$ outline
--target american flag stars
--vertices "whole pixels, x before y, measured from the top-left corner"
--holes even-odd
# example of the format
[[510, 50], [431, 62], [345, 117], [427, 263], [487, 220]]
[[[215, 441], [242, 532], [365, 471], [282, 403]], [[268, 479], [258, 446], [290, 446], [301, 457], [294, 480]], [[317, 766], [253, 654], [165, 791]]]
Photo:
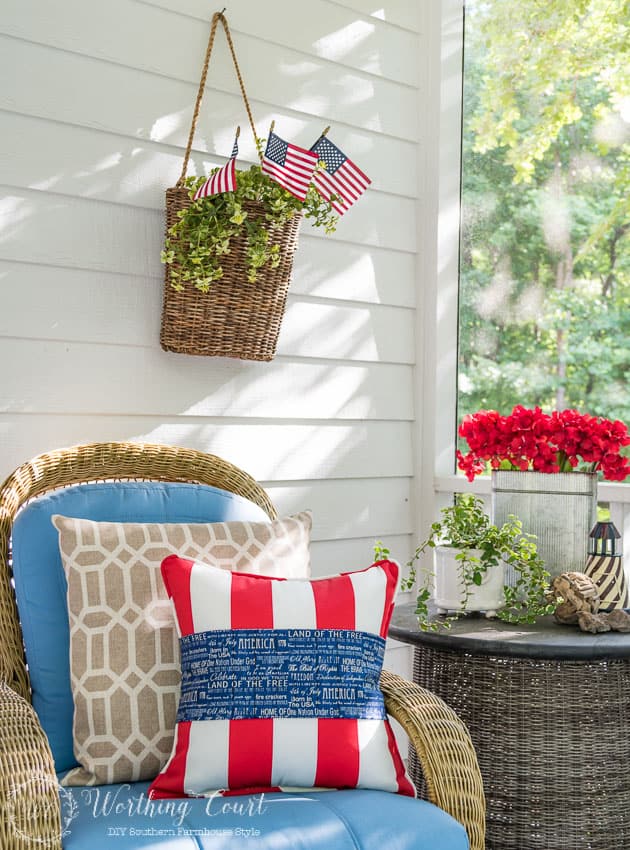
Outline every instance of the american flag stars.
[[318, 162], [317, 154], [287, 142], [270, 130], [270, 132], [262, 164], [262, 171], [285, 188], [289, 192], [301, 200], [305, 200], [308, 189]]
[[356, 201], [364, 193], [371, 181], [345, 154], [323, 134], [311, 149], [325, 165], [325, 168], [319, 169], [314, 173], [314, 184], [316, 189], [326, 200], [330, 201], [334, 209], [339, 215], [343, 215]]

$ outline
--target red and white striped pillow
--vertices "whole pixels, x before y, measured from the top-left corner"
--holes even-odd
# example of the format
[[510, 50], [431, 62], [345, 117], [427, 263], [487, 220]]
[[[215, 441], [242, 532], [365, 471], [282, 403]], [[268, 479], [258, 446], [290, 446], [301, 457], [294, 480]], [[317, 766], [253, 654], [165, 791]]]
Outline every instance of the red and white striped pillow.
[[405, 771], [385, 710], [378, 684], [387, 633], [399, 578], [398, 565], [384, 560], [364, 570], [313, 580], [286, 580], [220, 570], [172, 555], [162, 562], [162, 573], [167, 591], [172, 600], [181, 637], [182, 659], [182, 688], [174, 746], [169, 762], [151, 785], [149, 794], [152, 798], [203, 795], [218, 790], [245, 792], [290, 788], [371, 788], [415, 796], [415, 790]]

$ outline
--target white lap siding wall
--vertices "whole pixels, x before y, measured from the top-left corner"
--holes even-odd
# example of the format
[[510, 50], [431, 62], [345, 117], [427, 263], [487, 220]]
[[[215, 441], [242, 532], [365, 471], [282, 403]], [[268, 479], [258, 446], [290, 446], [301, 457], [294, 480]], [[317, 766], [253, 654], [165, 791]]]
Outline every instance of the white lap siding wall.
[[[372, 187], [329, 238], [304, 223], [276, 360], [266, 364], [168, 354], [159, 348], [164, 191], [179, 175], [208, 32], [209, 5], [201, 0], [4, 0], [0, 22], [0, 132], [2, 139], [0, 217], [0, 477], [35, 453], [64, 445], [101, 440], [155, 441], [188, 446], [219, 454], [249, 471], [268, 489], [280, 512], [313, 509], [313, 558], [315, 575], [368, 566], [377, 537], [401, 560], [407, 559], [415, 538], [413, 431], [419, 404], [415, 366], [417, 216], [422, 144], [420, 68], [424, 37], [416, 4], [401, 0], [372, 4], [359, 0], [311, 2], [232, 0], [227, 13], [259, 133], [266, 137], [272, 118], [280, 135], [308, 148], [329, 123], [331, 136], [372, 179]], [[189, 173], [202, 173], [230, 153], [235, 124], [242, 124], [240, 169], [256, 159], [223, 33], [219, 30]], [[408, 649], [389, 648], [388, 666], [409, 672]]]

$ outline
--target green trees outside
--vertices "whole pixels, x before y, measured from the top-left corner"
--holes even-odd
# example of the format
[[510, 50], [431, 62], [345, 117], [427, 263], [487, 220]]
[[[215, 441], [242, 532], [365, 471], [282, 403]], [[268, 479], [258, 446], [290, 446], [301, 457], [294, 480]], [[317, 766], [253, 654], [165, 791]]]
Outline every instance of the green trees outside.
[[550, 410], [574, 407], [591, 414], [630, 421], [630, 0], [466, 0], [459, 371], [459, 416], [487, 407], [507, 414], [516, 403]]

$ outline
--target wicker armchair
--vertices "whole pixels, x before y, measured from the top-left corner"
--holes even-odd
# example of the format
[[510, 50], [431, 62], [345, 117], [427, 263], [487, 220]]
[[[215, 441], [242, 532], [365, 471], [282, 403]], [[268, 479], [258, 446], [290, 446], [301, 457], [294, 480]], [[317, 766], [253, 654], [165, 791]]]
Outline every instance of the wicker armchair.
[[[70, 448], [43, 454], [24, 464], [6, 479], [0, 490], [0, 811], [0, 847], [15, 850], [34, 850], [42, 847], [61, 850], [61, 821], [59, 793], [51, 751], [30, 700], [30, 687], [13, 587], [11, 569], [11, 536], [13, 520], [25, 502], [43, 493], [66, 485], [103, 480], [145, 480], [209, 484], [240, 495], [261, 506], [271, 519], [277, 515], [266, 493], [250, 476], [220, 458], [189, 449], [147, 444], [103, 443]], [[485, 806], [482, 781], [472, 743], [463, 722], [438, 697], [390, 672], [384, 672], [381, 681], [387, 711], [402, 724], [415, 748], [424, 773], [429, 799], [467, 827], [471, 850], [484, 850]]]

